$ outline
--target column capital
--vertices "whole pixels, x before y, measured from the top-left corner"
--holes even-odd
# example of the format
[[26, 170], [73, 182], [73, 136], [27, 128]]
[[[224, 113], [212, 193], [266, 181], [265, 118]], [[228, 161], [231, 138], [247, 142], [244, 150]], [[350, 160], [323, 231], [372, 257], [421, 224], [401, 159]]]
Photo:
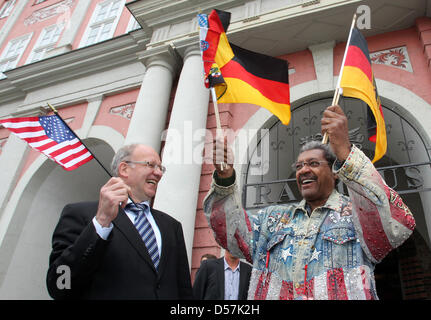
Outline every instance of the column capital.
[[184, 56], [184, 61], [191, 56], [197, 55], [201, 56], [201, 53], [199, 45], [197, 44], [198, 43], [187, 46], [184, 50], [183, 58]]
[[[166, 212], [174, 212], [177, 219], [182, 223], [185, 243], [188, 255], [189, 264], [191, 265], [191, 255], [192, 251], [196, 209], [198, 205], [198, 198], [205, 140], [206, 127], [209, 98], [209, 91], [204, 87], [202, 61], [198, 47], [198, 42], [178, 49], [184, 58], [184, 64], [178, 81], [166, 136], [162, 159], [167, 168], [165, 175], [158, 185], [158, 189], [154, 202], [154, 207]], [[173, 196], [172, 192], [173, 189], [177, 190]]]
[[[155, 150], [159, 151], [161, 144], [160, 136], [166, 125], [166, 120], [171, 94], [173, 79], [180, 65], [173, 49], [165, 46], [164, 48], [157, 48], [160, 50], [151, 50], [148, 52], [142, 52], [140, 59], [142, 63], [146, 66], [146, 70], [135, 106], [126, 137], [125, 142], [127, 144], [139, 142], [152, 146]], [[143, 127], [142, 123], [147, 123]]]
[[159, 47], [150, 49], [143, 52], [138, 57], [141, 62], [145, 65], [147, 69], [155, 66], [159, 66], [164, 67], [169, 70], [174, 77], [181, 69], [182, 65], [182, 60], [181, 58], [172, 45], [164, 45]]
[[313, 45], [311, 45], [308, 47], [311, 52], [315, 52], [329, 49], [333, 49], [335, 47], [336, 43], [336, 41], [335, 40], [331, 40], [326, 42]]

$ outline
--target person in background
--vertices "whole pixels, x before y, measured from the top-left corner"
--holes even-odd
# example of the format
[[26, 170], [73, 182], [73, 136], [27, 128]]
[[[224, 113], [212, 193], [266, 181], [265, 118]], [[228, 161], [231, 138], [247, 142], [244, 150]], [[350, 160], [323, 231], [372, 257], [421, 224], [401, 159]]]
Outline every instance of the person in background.
[[240, 261], [240, 259], [234, 256], [228, 251], [226, 249], [224, 257], [217, 259], [207, 259], [202, 262], [200, 267], [196, 274], [195, 281], [193, 287], [193, 292], [195, 299], [204, 300], [246, 300], [251, 272], [251, 266], [248, 264]]
[[217, 259], [217, 257], [215, 255], [211, 254], [206, 254], [202, 255], [200, 262], [202, 263], [203, 261], [211, 259]]

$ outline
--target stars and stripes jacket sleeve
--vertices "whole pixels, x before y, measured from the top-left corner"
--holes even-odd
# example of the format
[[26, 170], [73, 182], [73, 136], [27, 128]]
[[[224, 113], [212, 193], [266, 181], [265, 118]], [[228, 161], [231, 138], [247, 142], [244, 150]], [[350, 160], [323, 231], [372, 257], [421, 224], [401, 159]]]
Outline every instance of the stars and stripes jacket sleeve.
[[352, 216], [356, 234], [361, 244], [362, 248], [370, 260], [375, 263], [380, 262], [390, 251], [403, 243], [411, 234], [415, 226], [415, 221], [411, 212], [397, 193], [387, 185], [381, 176], [364, 153], [355, 146], [353, 146], [351, 152], [341, 168], [335, 171], [341, 180], [346, 184], [352, 203]]
[[[415, 226], [415, 221], [411, 212], [397, 193], [387, 185], [368, 158], [354, 145], [349, 156], [340, 169], [335, 171], [339, 177], [347, 186], [352, 205], [352, 217], [356, 234], [367, 257], [374, 263], [380, 262], [390, 251], [403, 243], [411, 234]], [[213, 179], [212, 187], [204, 200], [204, 211], [209, 224], [213, 231], [216, 240], [220, 245], [239, 257], [245, 258], [251, 263], [257, 251], [256, 245], [261, 235], [261, 222], [265, 223], [266, 209], [257, 215], [249, 216], [242, 207], [240, 195], [235, 182], [225, 186], [217, 184], [217, 180]]]
[[252, 217], [242, 208], [240, 195], [235, 180], [235, 173], [229, 185], [225, 186], [219, 184], [214, 171], [213, 181], [211, 188], [203, 202], [204, 212], [209, 225], [213, 231], [216, 240], [221, 246], [229, 251], [236, 256], [245, 259], [252, 264], [253, 257], [255, 250], [256, 239], [253, 238], [252, 226], [257, 229], [259, 223], [257, 218]]

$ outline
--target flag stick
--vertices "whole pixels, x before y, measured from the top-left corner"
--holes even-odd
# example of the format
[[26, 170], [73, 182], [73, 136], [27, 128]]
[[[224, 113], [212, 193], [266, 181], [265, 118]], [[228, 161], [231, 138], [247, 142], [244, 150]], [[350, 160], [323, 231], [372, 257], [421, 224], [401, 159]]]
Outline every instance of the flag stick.
[[[216, 125], [217, 127], [216, 132], [216, 136], [219, 137], [219, 136], [222, 137], [223, 136], [222, 131], [220, 117], [218, 107], [217, 97], [216, 95], [215, 88], [211, 86], [210, 90], [212, 97], [215, 115], [216, 121]], [[223, 170], [226, 165], [223, 160], [220, 164], [221, 166], [221, 171], [223, 171]]]
[[[342, 88], [340, 88], [340, 85], [343, 71], [344, 67], [345, 61], [350, 43], [352, 32], [356, 22], [356, 17], [357, 19], [356, 12], [353, 17], [351, 26], [346, 46], [341, 66], [338, 79], [337, 82], [336, 90], [335, 90], [333, 98], [332, 105], [337, 105], [339, 100], [339, 98], [342, 93]], [[322, 140], [322, 144], [327, 144], [329, 139], [327, 132], [325, 132]]]

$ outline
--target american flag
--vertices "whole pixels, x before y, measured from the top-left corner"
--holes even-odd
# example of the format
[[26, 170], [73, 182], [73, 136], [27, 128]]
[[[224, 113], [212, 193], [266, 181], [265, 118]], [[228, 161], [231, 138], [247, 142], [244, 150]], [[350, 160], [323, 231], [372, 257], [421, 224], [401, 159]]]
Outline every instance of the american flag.
[[73, 170], [94, 158], [86, 147], [81, 142], [77, 137], [63, 122], [57, 115], [51, 115], [48, 116], [12, 118], [0, 120], [0, 124], [14, 133], [20, 138], [24, 140], [34, 149], [44, 154], [54, 161], [62, 166], [66, 170]]

